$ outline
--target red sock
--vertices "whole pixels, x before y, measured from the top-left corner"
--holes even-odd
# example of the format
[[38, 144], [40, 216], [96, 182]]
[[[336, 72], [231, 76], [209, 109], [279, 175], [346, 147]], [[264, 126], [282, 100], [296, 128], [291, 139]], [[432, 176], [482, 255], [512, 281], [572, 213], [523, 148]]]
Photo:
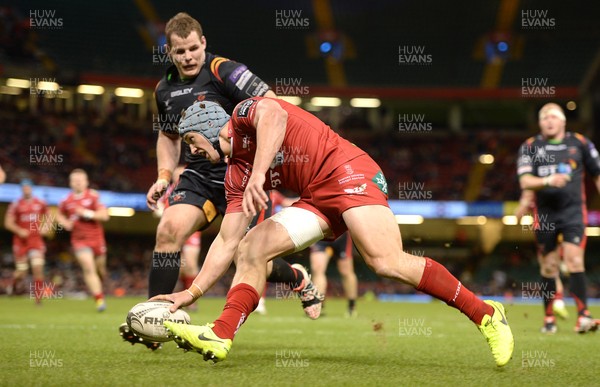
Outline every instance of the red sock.
[[485, 314], [493, 315], [493, 308], [481, 300], [465, 287], [443, 266], [429, 258], [426, 258], [426, 263], [422, 279], [416, 289], [433, 296], [447, 303], [448, 305], [458, 309], [472, 321], [479, 326]]
[[99, 299], [104, 299], [104, 295], [101, 291], [101, 293], [95, 294], [94, 297], [96, 301], [101, 300]]
[[233, 339], [239, 328], [244, 322], [251, 312], [255, 310], [258, 304], [260, 297], [257, 291], [251, 286], [245, 283], [241, 283], [231, 288], [228, 293], [225, 305], [222, 313], [214, 323], [213, 332], [219, 337], [225, 339]]
[[562, 300], [564, 296], [562, 292], [556, 292], [555, 295], [554, 300], [558, 300], [560, 299]]
[[187, 289], [191, 287], [193, 282], [195, 278], [194, 276], [183, 276], [183, 283], [185, 288]]

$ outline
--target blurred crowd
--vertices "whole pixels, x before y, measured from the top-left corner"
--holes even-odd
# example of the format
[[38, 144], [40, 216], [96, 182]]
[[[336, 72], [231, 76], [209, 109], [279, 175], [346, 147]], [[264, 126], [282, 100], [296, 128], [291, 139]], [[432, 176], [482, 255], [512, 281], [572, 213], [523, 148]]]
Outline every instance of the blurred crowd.
[[94, 188], [124, 192], [145, 192], [148, 184], [152, 181], [156, 163], [154, 154], [155, 140], [151, 124], [134, 119], [125, 111], [118, 114], [108, 114], [101, 117], [93, 108], [83, 114], [68, 114], [49, 111], [35, 114], [3, 108], [0, 112], [0, 120], [5, 124], [4, 143], [0, 155], [0, 159], [8, 177], [7, 182], [17, 183], [23, 177], [30, 177], [36, 185], [67, 186], [68, 174], [73, 168], [83, 168], [89, 173], [91, 183]]
[[[0, 151], [0, 162], [7, 171], [8, 181], [15, 183], [24, 177], [32, 178], [38, 185], [67, 186], [68, 171], [78, 167], [87, 170], [93, 188], [123, 192], [146, 192], [156, 173], [155, 143], [157, 134], [153, 129], [152, 116], [139, 120], [133, 110], [111, 104], [107, 112], [101, 115], [93, 108], [74, 114], [40, 110], [36, 115], [0, 106], [0, 119], [5, 125], [5, 144]], [[345, 121], [339, 129], [341, 134], [370, 154], [380, 165], [388, 181], [390, 199], [407, 199], [399, 193], [399, 184], [413, 183], [430, 194], [420, 200], [465, 200], [465, 191], [470, 172], [479, 162], [480, 154], [492, 154], [495, 159], [493, 164], [488, 166], [484, 179], [478, 182], [481, 190], [474, 200], [518, 200], [519, 192], [515, 171], [515, 160], [518, 147], [524, 139], [522, 135], [503, 132], [480, 130], [456, 134], [443, 129], [417, 134], [389, 131], [358, 130], [354, 121]]]

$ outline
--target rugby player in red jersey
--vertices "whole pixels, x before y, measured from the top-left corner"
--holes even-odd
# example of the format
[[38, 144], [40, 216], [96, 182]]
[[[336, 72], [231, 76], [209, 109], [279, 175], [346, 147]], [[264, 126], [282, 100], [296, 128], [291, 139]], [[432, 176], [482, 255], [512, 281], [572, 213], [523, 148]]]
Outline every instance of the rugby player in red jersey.
[[74, 254], [83, 271], [84, 280], [88, 289], [95, 299], [97, 311], [101, 312], [106, 309], [106, 305], [101, 281], [106, 277], [106, 246], [103, 227], [101, 223], [109, 220], [108, 210], [100, 201], [98, 192], [89, 188], [88, 174], [82, 169], [74, 169], [69, 176], [69, 182], [72, 192], [59, 204], [58, 221], [66, 230], [71, 232], [71, 243]]
[[28, 179], [24, 179], [20, 182], [22, 190], [22, 197], [12, 202], [9, 206], [6, 213], [4, 223], [6, 229], [13, 233], [12, 247], [15, 263], [15, 271], [13, 275], [13, 282], [9, 289], [9, 294], [14, 291], [23, 277], [27, 275], [30, 263], [34, 284], [30, 288], [30, 295], [34, 293], [36, 303], [40, 303], [44, 293], [44, 270], [46, 246], [43, 237], [49, 230], [48, 225], [48, 210], [45, 201], [33, 196], [32, 191], [33, 182]]
[[[217, 125], [226, 114], [219, 104], [198, 102], [188, 108], [179, 124], [180, 135], [194, 153], [214, 162], [220, 161], [223, 155], [229, 155], [226, 179], [227, 209], [218, 235], [213, 243], [203, 266], [192, 287], [181, 292], [152, 298], [173, 301], [172, 311], [195, 300], [201, 295], [196, 288], [208, 289], [236, 258], [236, 273], [222, 313], [214, 323], [202, 326], [165, 323], [179, 346], [203, 354], [204, 360], [223, 361], [228, 354], [235, 334], [256, 306], [265, 284], [267, 262], [276, 257], [299, 251], [324, 238], [333, 239], [348, 230], [358, 250], [369, 267], [379, 275], [412, 285], [418, 290], [431, 295], [458, 309], [476, 324], [488, 342], [496, 364], [503, 367], [512, 357], [514, 340], [501, 303], [480, 300], [441, 265], [429, 258], [419, 257], [403, 252], [400, 232], [395, 217], [387, 203], [387, 183], [379, 167], [364, 151], [342, 138], [316, 117], [298, 107], [277, 99], [256, 97], [243, 101], [237, 105], [227, 125]], [[282, 188], [297, 193], [300, 199], [246, 233], [246, 225], [257, 212], [266, 206], [266, 190]]]
[[[147, 204], [152, 210], [156, 209], [156, 201], [162, 196], [172, 180], [172, 172], [179, 162], [181, 150], [181, 141], [177, 129], [180, 113], [196, 101], [217, 101], [229, 114], [240, 101], [253, 96], [276, 96], [269, 86], [243, 64], [206, 51], [207, 41], [199, 22], [186, 13], [182, 12], [169, 19], [165, 27], [169, 56], [173, 62], [157, 85], [155, 92], [156, 105], [159, 113], [153, 129], [159, 129], [156, 146], [157, 162], [157, 179], [147, 193]], [[224, 215], [226, 206], [224, 180], [226, 166], [224, 162], [212, 163], [189, 152], [189, 147], [184, 147], [186, 166], [175, 190], [168, 198], [169, 206], [164, 212], [158, 226], [149, 277], [148, 297], [164, 293], [172, 292], [178, 280], [181, 263], [181, 249], [184, 243], [193, 232], [207, 228], [220, 215]], [[288, 284], [299, 294], [304, 312], [311, 318], [317, 318], [320, 312], [320, 303], [323, 297], [314, 286], [305, 268], [300, 265], [291, 265], [281, 258], [269, 262], [269, 273], [268, 281]], [[159, 343], [155, 343], [136, 336], [124, 322], [119, 328], [119, 334], [131, 344], [141, 343], [154, 350], [160, 347]], [[270, 215], [265, 209], [250, 226]]]

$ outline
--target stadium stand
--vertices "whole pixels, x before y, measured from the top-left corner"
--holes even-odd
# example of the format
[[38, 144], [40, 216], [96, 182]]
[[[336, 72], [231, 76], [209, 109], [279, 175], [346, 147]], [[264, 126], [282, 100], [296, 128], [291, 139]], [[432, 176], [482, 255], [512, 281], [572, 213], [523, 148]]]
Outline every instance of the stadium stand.
[[[315, 113], [378, 160], [390, 184], [390, 199], [401, 199], [401, 181], [422, 184], [433, 200], [463, 200], [498, 201], [517, 200], [520, 194], [515, 175], [515, 154], [520, 143], [535, 131], [535, 111], [540, 102], [518, 96], [493, 98], [493, 89], [482, 102], [478, 97], [452, 98], [453, 94], [480, 87], [486, 62], [482, 46], [493, 33], [501, 1], [468, 0], [459, 7], [447, 2], [437, 3], [435, 8], [424, 7], [418, 2], [382, 0], [375, 3], [331, 0], [337, 36], [344, 44], [343, 67], [347, 87], [363, 87], [372, 93], [399, 93], [405, 88], [421, 88], [422, 94], [446, 95], [442, 98], [402, 96], [382, 98], [382, 105], [374, 115], [347, 106], [348, 95], [336, 113], [327, 108]], [[293, 1], [293, 8], [310, 21], [307, 29], [277, 30], [275, 8], [291, 9], [291, 2], [260, 1], [249, 17], [247, 1], [235, 0], [227, 3], [231, 13], [225, 25], [222, 19], [203, 16], [221, 13], [222, 3], [173, 1], [120, 1], [116, 13], [114, 3], [72, 3], [66, 0], [54, 1], [52, 6], [64, 21], [68, 32], [29, 29], [29, 10], [49, 8], [45, 0], [7, 0], [0, 9], [0, 77], [52, 77], [72, 90], [92, 75], [114, 76], [131, 84], [143, 84], [147, 96], [166, 68], [164, 63], [153, 63], [153, 52], [160, 47], [164, 23], [175, 11], [184, 10], [201, 19], [208, 41], [207, 50], [245, 62], [273, 86], [281, 79], [293, 78], [310, 89], [305, 100], [322, 90], [340, 92], [326, 86], [330, 81], [315, 45], [323, 36], [310, 0]], [[72, 109], [51, 108], [42, 98], [35, 99], [25, 93], [19, 96], [0, 95], [0, 119], [3, 124], [4, 144], [0, 152], [0, 162], [8, 173], [8, 182], [16, 183], [23, 177], [31, 177], [39, 185], [67, 186], [66, 171], [79, 166], [86, 169], [95, 188], [124, 192], [145, 192], [155, 176], [155, 137], [148, 97], [145, 106], [130, 105], [108, 94], [93, 101], [76, 100]], [[521, 14], [517, 14], [508, 31], [509, 44], [522, 44], [507, 60], [496, 88], [520, 88], [523, 78], [542, 73], [554, 87], [577, 88], [594, 59], [599, 35], [595, 20], [576, 16], [593, 13], [597, 7], [592, 1], [574, 7], [567, 2], [552, 2], [551, 16], [560, 17], [560, 30], [521, 29]], [[470, 244], [461, 257], [439, 255], [451, 271], [480, 292], [501, 294], [514, 289], [513, 283], [535, 276], [537, 268], [531, 244], [503, 241], [490, 254], [483, 254]], [[152, 235], [129, 239], [114, 233], [109, 235], [109, 258], [111, 280], [107, 288], [114, 294], [122, 286], [127, 294], [145, 294], [149, 247], [153, 246]], [[49, 262], [52, 275], [68, 272], [71, 263], [65, 238], [58, 236], [49, 247]], [[402, 133], [397, 130], [398, 114], [423, 112], [434, 128], [428, 133]], [[390, 293], [407, 291], [404, 287], [387, 281], [369, 282], [375, 277], [357, 260], [362, 292]], [[29, 146], [52, 144], [54, 153], [64, 157], [59, 168], [48, 168], [28, 162], [31, 154]], [[400, 66], [398, 59], [399, 50], [421, 48], [431, 57], [435, 72], [427, 65]], [[485, 169], [468, 195], [467, 188], [481, 154], [493, 154], [495, 162]], [[600, 267], [597, 257], [589, 255], [591, 288], [599, 295]], [[569, 116], [569, 122], [598, 142], [590, 122], [579, 122], [579, 116]], [[448, 117], [451, 103], [458, 106], [462, 115], [459, 131], [451, 127]], [[6, 279], [11, 266], [9, 246], [2, 244], [2, 280]], [[544, 1], [522, 0], [522, 9], [544, 8]], [[81, 291], [81, 280], [77, 278], [62, 281], [73, 292]], [[426, 251], [440, 241], [426, 241], [409, 247]], [[598, 194], [588, 185], [589, 203], [598, 202]], [[222, 295], [226, 290], [226, 278], [215, 292]], [[340, 284], [333, 281], [333, 294], [341, 294]], [[588, 251], [593, 251], [597, 241], [589, 240]], [[423, 19], [437, 28], [423, 28]]]

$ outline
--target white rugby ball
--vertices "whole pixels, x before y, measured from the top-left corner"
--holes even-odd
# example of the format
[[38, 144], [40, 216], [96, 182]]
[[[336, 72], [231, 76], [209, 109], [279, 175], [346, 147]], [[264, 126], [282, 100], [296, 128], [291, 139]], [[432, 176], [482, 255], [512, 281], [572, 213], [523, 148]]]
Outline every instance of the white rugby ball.
[[178, 309], [174, 314], [168, 310], [173, 303], [165, 301], [148, 301], [148, 302], [137, 303], [128, 313], [126, 321], [131, 330], [137, 335], [147, 340], [158, 342], [164, 342], [172, 340], [163, 324], [165, 320], [186, 324], [190, 324], [190, 315], [182, 309]]

